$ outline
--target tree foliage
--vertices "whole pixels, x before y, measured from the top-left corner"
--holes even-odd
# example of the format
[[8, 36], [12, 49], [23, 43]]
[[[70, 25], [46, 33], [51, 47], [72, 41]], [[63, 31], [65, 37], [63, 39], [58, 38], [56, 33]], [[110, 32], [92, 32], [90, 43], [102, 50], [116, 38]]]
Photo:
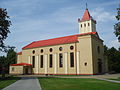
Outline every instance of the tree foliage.
[[9, 32], [10, 34], [9, 28], [11, 24], [11, 20], [10, 22], [9, 17], [7, 14], [7, 13], [6, 9], [0, 8], [0, 51], [5, 51], [6, 47], [4, 43], [4, 40], [7, 38], [8, 34]]
[[[8, 72], [9, 70], [10, 63], [11, 64], [15, 64], [16, 62], [17, 56], [16, 55], [16, 51], [15, 53], [14, 48], [10, 48], [7, 52], [7, 56], [6, 57], [4, 56], [0, 56], [0, 70], [3, 71], [3, 68], [5, 68], [5, 72]], [[1, 72], [1, 73], [2, 73], [3, 72]]]
[[108, 66], [109, 72], [113, 72], [112, 71], [119, 73], [118, 72], [120, 73], [120, 50], [115, 49], [114, 47], [110, 48], [109, 48], [106, 46], [104, 46], [104, 52], [108, 59]]
[[114, 34], [115, 32], [116, 37], [118, 37], [118, 41], [120, 42], [120, 4], [119, 7], [117, 9], [117, 13], [116, 18], [118, 22], [114, 25], [114, 30], [115, 28]]
[[16, 63], [17, 55], [16, 57], [16, 52], [14, 51], [14, 47], [12, 48], [10, 48], [7, 53], [7, 58], [6, 56], [7, 60], [7, 64], [9, 65], [10, 64], [15, 64]]

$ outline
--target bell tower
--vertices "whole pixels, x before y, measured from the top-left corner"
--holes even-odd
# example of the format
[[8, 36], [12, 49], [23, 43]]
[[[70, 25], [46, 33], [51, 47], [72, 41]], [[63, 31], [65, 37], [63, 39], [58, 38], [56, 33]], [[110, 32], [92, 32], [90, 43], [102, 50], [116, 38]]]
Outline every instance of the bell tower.
[[89, 12], [87, 8], [86, 9], [82, 18], [83, 19], [79, 19], [78, 17], [79, 28], [79, 32], [82, 33], [95, 32], [96, 32], [96, 20], [95, 20], [91, 17]]

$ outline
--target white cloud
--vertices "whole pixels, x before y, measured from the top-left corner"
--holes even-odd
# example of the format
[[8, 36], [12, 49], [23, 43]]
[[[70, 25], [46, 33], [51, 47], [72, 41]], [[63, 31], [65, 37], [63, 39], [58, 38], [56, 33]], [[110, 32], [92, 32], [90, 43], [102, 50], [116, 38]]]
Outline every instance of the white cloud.
[[109, 12], [105, 11], [105, 9], [101, 8], [95, 8], [97, 9], [93, 9], [93, 11], [91, 13], [94, 18], [99, 22], [99, 21], [102, 22], [106, 22], [115, 20], [115, 15], [114, 15]]
[[107, 1], [106, 3], [104, 2], [105, 3], [100, 3], [99, 6], [103, 7], [107, 6], [116, 5], [120, 3], [120, 1], [118, 0], [114, 0], [112, 1]]
[[108, 46], [111, 47], [109, 48], [114, 47], [118, 49], [120, 46], [120, 41], [119, 43], [117, 39], [115, 40], [111, 40], [108, 44]]

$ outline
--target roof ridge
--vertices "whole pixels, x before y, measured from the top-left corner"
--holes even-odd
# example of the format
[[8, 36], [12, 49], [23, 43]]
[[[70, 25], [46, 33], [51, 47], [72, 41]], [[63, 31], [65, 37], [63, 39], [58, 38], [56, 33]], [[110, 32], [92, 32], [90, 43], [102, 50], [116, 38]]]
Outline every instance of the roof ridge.
[[77, 42], [78, 40], [77, 41], [77, 36], [82, 35], [92, 34], [96, 34], [96, 32], [87, 32], [89, 33], [85, 33], [72, 35], [61, 37], [44, 40], [41, 40], [33, 42], [29, 44], [22, 48], [23, 49], [33, 48], [37, 47], [46, 46], [55, 45], [68, 43]]

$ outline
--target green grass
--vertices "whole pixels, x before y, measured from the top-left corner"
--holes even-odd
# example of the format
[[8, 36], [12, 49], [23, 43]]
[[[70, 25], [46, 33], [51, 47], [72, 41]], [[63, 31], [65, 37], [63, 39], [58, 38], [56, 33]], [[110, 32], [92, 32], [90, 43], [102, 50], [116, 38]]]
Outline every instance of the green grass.
[[116, 83], [109, 82], [95, 79], [91, 79], [75, 78], [50, 78], [44, 77], [46, 78], [39, 78], [40, 84], [43, 90], [120, 90], [120, 84]]
[[20, 79], [21, 78], [15, 77], [8, 77], [4, 79], [5, 80], [0, 79], [0, 90], [6, 87]]
[[113, 80], [120, 81], [120, 77], [119, 77], [116, 79], [110, 78], [110, 80]]

